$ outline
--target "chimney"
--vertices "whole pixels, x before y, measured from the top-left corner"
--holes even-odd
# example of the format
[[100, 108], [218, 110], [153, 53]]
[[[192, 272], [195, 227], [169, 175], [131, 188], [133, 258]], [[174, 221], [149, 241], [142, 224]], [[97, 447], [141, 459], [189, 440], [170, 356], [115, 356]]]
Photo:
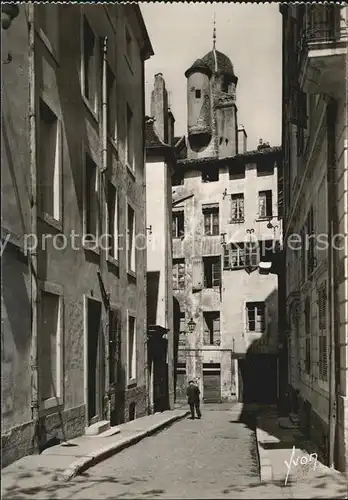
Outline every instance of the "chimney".
[[246, 152], [247, 150], [247, 134], [243, 125], [239, 125], [238, 128], [238, 154], [242, 154]]
[[257, 150], [261, 150], [270, 148], [270, 146], [269, 142], [264, 142], [263, 139], [260, 138], [259, 140], [259, 144], [257, 148]]
[[168, 98], [162, 73], [155, 74], [154, 87], [151, 96], [151, 114], [155, 119], [154, 125], [157, 133], [161, 140], [166, 143], [168, 142]]
[[171, 92], [168, 92], [168, 144], [172, 146], [174, 145], [174, 135], [175, 137], [174, 131], [174, 127], [175, 119], [173, 114], [171, 110]]

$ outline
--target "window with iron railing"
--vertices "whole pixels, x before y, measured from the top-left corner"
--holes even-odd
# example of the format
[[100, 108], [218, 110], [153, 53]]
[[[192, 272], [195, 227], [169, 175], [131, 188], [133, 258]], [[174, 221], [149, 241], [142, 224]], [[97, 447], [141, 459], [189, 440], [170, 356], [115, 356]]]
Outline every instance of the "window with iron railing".
[[331, 5], [313, 5], [306, 5], [305, 22], [305, 39], [310, 42], [334, 40], [338, 35], [339, 27], [339, 6]]

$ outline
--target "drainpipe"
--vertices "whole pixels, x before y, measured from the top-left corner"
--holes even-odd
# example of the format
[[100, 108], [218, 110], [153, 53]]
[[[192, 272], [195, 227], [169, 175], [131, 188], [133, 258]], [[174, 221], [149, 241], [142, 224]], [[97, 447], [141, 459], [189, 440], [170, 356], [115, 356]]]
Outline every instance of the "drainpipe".
[[[31, 208], [31, 232], [37, 239], [37, 162], [36, 139], [36, 96], [35, 73], [35, 53], [34, 4], [30, 3], [27, 7], [28, 11], [28, 28], [29, 42], [28, 63], [29, 107], [29, 152], [30, 170], [31, 198], [30, 202]], [[30, 248], [29, 255], [31, 297], [31, 328], [32, 332], [31, 347], [31, 401], [32, 419], [35, 425], [35, 435], [34, 440], [37, 436], [39, 413], [39, 387], [38, 364], [38, 279], [37, 275], [38, 267], [37, 248]]]
[[327, 105], [327, 140], [328, 148], [327, 171], [327, 218], [329, 242], [328, 252], [329, 300], [330, 321], [329, 322], [329, 435], [328, 466], [334, 468], [335, 441], [336, 421], [336, 389], [335, 356], [335, 274], [334, 250], [332, 244], [332, 240], [334, 233], [334, 227], [335, 195], [335, 144], [336, 116], [337, 110], [335, 101], [331, 98]]
[[[107, 151], [108, 153], [107, 142], [108, 131], [107, 114], [108, 99], [107, 92], [107, 36], [102, 39], [102, 83], [101, 87], [102, 101], [102, 122], [101, 127], [102, 149], [102, 165], [100, 179], [100, 208], [103, 215], [102, 220], [103, 234], [108, 234], [107, 197], [107, 179], [106, 175], [108, 166], [108, 162]], [[110, 421], [111, 413], [109, 391], [109, 353], [110, 349], [109, 340], [109, 316], [110, 310], [109, 295], [105, 287], [104, 277], [106, 273], [108, 253], [109, 239], [104, 251], [100, 248], [101, 253], [104, 253], [104, 258], [101, 259], [100, 277], [105, 310], [104, 329], [105, 327], [104, 336], [105, 341], [104, 348], [105, 349], [104, 356], [105, 365], [104, 380], [104, 399], [103, 410], [105, 419]]]

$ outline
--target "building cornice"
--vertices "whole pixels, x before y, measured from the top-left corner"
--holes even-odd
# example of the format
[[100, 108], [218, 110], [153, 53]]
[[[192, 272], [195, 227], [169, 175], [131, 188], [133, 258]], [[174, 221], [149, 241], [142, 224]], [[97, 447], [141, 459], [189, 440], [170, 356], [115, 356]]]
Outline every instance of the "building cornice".
[[257, 150], [248, 151], [244, 153], [236, 155], [232, 157], [219, 158], [215, 157], [210, 157], [195, 159], [190, 159], [178, 160], [177, 164], [179, 168], [180, 167], [203, 166], [207, 164], [222, 165], [231, 165], [235, 163], [241, 163], [248, 164], [256, 162], [264, 158], [268, 157], [278, 159], [280, 159], [282, 154], [282, 148], [279, 146], [273, 147]]

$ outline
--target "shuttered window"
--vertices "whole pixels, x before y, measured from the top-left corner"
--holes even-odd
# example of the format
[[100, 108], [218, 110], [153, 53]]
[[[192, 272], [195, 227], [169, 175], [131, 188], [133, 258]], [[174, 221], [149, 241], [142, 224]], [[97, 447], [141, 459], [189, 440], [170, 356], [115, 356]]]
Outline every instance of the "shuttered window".
[[327, 331], [327, 304], [326, 283], [324, 283], [318, 291], [318, 302], [319, 330], [319, 378], [324, 381], [327, 381], [328, 377], [328, 354]]
[[204, 345], [211, 345], [220, 346], [220, 312], [203, 312], [204, 326]]
[[204, 272], [204, 288], [213, 288], [221, 286], [221, 260], [220, 255], [216, 257], [207, 257], [203, 258]]
[[267, 190], [265, 191], [261, 191], [260, 190], [258, 199], [259, 201], [259, 218], [265, 218], [272, 217], [272, 192], [271, 190]]
[[185, 260], [183, 259], [174, 259], [173, 262], [173, 289], [178, 290], [182, 289], [181, 290], [185, 288]]

